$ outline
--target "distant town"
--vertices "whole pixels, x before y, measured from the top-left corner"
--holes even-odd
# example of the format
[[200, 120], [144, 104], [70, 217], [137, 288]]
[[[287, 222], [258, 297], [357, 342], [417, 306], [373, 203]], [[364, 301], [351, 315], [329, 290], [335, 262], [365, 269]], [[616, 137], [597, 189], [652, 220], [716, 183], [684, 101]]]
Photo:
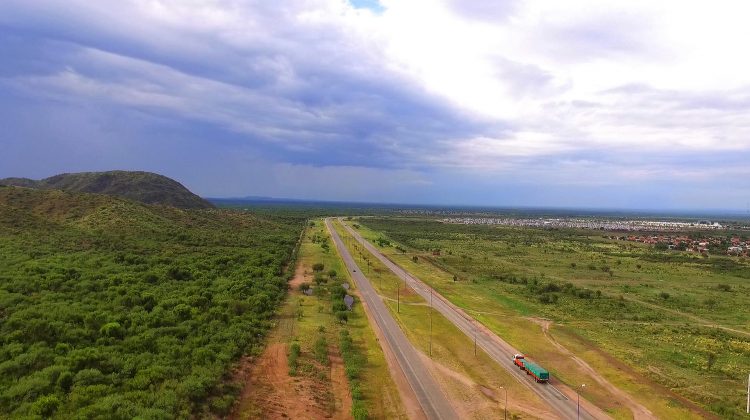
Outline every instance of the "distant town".
[[[726, 253], [728, 255], [750, 257], [750, 240], [748, 235], [743, 236], [733, 235], [720, 235], [718, 231], [726, 231], [727, 227], [717, 222], [705, 221], [686, 222], [682, 221], [628, 220], [620, 220], [585, 218], [497, 218], [475, 217], [442, 218], [443, 223], [514, 226], [523, 227], [532, 227], [552, 229], [570, 228], [627, 232], [673, 232], [702, 231], [706, 233], [673, 235], [608, 235], [603, 237], [613, 240], [636, 242], [652, 245], [658, 248], [706, 254]], [[750, 227], [740, 227], [744, 229], [750, 229]], [[712, 235], [708, 232], [717, 232]]]

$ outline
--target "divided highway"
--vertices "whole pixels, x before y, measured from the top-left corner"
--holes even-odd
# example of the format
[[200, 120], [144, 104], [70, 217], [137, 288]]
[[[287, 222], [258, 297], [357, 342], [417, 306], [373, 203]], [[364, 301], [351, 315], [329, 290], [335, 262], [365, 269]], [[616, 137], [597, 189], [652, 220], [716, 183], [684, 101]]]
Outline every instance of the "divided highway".
[[511, 361], [514, 354], [521, 353], [494, 334], [478, 327], [477, 322], [463, 311], [435, 292], [427, 285], [384, 256], [377, 248], [364, 239], [353, 229], [347, 225], [342, 223], [348, 232], [370, 252], [403, 281], [424, 298], [429, 301], [432, 293], [433, 308], [437, 310], [463, 332], [472, 339], [476, 338], [477, 346], [481, 347], [488, 355], [506, 369], [509, 373], [539, 396], [560, 416], [567, 419], [597, 419], [582, 407], [580, 407], [580, 418], [578, 414], [577, 401], [568, 398], [559, 390], [551, 384], [538, 384], [528, 378], [525, 372], [517, 368]]
[[355, 283], [372, 317], [375, 321], [386, 341], [380, 345], [387, 345], [394, 355], [406, 378], [416, 395], [418, 401], [426, 417], [430, 419], [457, 419], [458, 417], [455, 411], [437, 383], [424, 365], [419, 355], [402, 331], [377, 293], [356, 264], [352, 256], [331, 224], [330, 219], [326, 219], [325, 223], [334, 241], [335, 245]]

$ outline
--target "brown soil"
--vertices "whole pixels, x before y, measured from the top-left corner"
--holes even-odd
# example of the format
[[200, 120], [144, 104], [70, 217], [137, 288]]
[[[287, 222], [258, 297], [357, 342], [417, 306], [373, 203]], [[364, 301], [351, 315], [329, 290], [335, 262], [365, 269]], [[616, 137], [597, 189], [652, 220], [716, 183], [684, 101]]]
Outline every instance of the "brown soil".
[[329, 347], [330, 374], [335, 406], [334, 419], [351, 419], [352, 401], [348, 381], [345, 374], [345, 370], [342, 357], [334, 346]]
[[[277, 317], [277, 325], [272, 331], [268, 339], [269, 343], [263, 353], [256, 359], [248, 357], [242, 359], [235, 376], [237, 382], [244, 382], [243, 390], [229, 418], [233, 420], [258, 419], [270, 420], [281, 419], [316, 419], [331, 418], [341, 420], [350, 419], [351, 403], [342, 361], [338, 354], [332, 354], [330, 370], [331, 386], [324, 380], [308, 377], [301, 373], [294, 377], [290, 376], [287, 359], [287, 346], [285, 337], [292, 330], [295, 319], [293, 315], [282, 314]], [[297, 288], [305, 279], [306, 272], [298, 265], [294, 278], [288, 283], [292, 290], [291, 295], [298, 294]]]
[[[498, 418], [498, 413], [502, 414], [505, 407], [505, 394], [498, 389], [493, 389], [485, 385], [477, 383], [473, 379], [442, 364], [424, 354], [420, 353], [425, 364], [444, 389], [452, 391], [446, 393], [460, 418], [487, 419]], [[554, 419], [558, 418], [555, 414], [528, 403], [528, 401], [515, 399], [511, 392], [507, 400], [507, 411], [521, 418], [533, 418]]]
[[275, 343], [269, 345], [261, 356], [255, 362], [251, 368], [239, 402], [232, 414], [229, 418], [238, 420], [262, 418], [267, 419], [282, 419], [293, 418], [319, 419], [331, 417], [321, 405], [317, 396], [319, 390], [314, 381], [304, 377], [289, 377], [286, 357], [286, 345], [282, 343]]

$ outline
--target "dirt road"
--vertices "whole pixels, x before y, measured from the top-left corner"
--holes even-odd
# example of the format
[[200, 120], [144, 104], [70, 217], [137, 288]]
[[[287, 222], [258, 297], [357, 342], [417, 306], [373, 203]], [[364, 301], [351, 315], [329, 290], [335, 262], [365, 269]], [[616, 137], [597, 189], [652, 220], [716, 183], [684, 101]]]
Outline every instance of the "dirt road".
[[326, 218], [325, 222], [337, 249], [356, 284], [365, 303], [366, 310], [370, 313], [375, 321], [373, 328], [378, 328], [385, 339], [380, 345], [388, 346], [390, 351], [394, 354], [402, 370], [414, 392], [425, 415], [429, 419], [458, 419], [457, 414], [440, 387], [422, 361], [416, 350], [408, 340], [372, 286], [356, 264], [352, 256], [331, 224], [331, 220]]

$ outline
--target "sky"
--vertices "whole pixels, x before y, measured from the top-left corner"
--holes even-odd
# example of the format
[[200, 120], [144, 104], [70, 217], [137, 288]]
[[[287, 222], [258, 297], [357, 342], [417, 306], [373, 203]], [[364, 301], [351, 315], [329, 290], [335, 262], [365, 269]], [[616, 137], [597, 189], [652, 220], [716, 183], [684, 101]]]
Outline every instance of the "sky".
[[617, 0], [611, 1], [347, 0], [2, 0], [0, 12], [0, 176], [42, 178], [59, 173], [119, 169], [153, 171], [176, 179], [206, 198], [257, 196], [328, 200], [423, 204], [703, 210], [707, 209], [750, 210], [750, 55], [748, 51], [750, 2], [717, 0], [712, 2]]

